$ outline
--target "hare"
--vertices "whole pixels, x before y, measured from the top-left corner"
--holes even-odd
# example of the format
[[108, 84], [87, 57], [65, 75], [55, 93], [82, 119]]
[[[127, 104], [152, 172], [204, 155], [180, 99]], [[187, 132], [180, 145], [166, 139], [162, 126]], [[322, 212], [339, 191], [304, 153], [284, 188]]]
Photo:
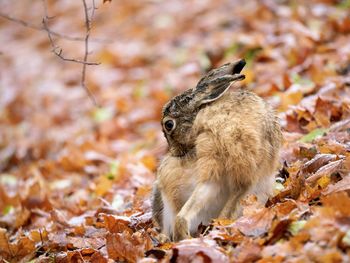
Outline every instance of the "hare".
[[186, 91], [170, 100], [163, 108], [162, 128], [169, 147], [169, 151], [161, 162], [157, 172], [157, 178], [154, 184], [153, 197], [153, 219], [167, 236], [176, 241], [195, 235], [200, 223], [207, 224], [214, 218], [228, 218], [233, 219], [240, 215], [239, 202], [248, 194], [255, 194], [260, 202], [265, 203], [271, 193], [274, 180], [274, 172], [278, 165], [279, 151], [282, 139], [281, 129], [278, 120], [270, 106], [254, 93], [244, 90], [229, 91], [230, 85], [234, 82], [242, 80], [246, 77], [240, 73], [245, 65], [245, 61], [241, 60], [233, 63], [229, 63], [211, 71], [202, 78], [195, 88]]

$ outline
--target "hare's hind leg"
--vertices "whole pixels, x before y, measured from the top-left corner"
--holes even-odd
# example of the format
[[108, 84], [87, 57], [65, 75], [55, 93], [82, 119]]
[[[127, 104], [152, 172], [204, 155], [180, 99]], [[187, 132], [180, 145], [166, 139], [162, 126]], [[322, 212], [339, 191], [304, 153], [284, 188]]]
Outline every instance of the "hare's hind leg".
[[247, 192], [247, 188], [239, 187], [241, 188], [236, 188], [231, 194], [225, 205], [220, 213], [219, 218], [223, 218], [234, 219], [238, 217], [241, 213], [241, 208], [239, 204], [240, 200], [244, 197]]
[[257, 183], [253, 184], [250, 188], [246, 187], [233, 190], [231, 195], [220, 214], [220, 218], [224, 218], [235, 219], [240, 216], [241, 216], [242, 212], [242, 208], [240, 205], [240, 201], [248, 195], [251, 194], [256, 196], [258, 200], [261, 204], [265, 204], [268, 199], [271, 195], [273, 186], [274, 179], [274, 175], [273, 175], [260, 179]]
[[265, 204], [270, 196], [271, 196], [273, 192], [273, 188], [275, 180], [275, 178], [274, 174], [271, 174], [271, 175], [264, 178], [263, 178], [252, 187], [251, 188], [247, 194], [252, 194], [256, 196], [258, 200], [261, 204]]
[[155, 182], [153, 189], [152, 210], [152, 215], [153, 219], [159, 226], [162, 230], [163, 233], [169, 237], [171, 237], [176, 213], [174, 207], [174, 206], [168, 199], [165, 194], [160, 191], [157, 182]]
[[152, 199], [152, 216], [155, 223], [158, 224], [161, 229], [163, 228], [163, 209], [164, 207], [162, 199], [160, 190], [159, 189], [157, 181], [154, 184], [153, 188]]

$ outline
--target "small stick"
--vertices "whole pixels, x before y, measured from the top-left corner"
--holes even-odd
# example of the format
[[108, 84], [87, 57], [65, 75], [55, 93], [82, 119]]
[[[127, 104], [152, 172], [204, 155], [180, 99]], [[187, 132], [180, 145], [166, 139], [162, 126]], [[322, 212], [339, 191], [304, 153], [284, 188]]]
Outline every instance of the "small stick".
[[47, 18], [43, 18], [43, 21], [44, 29], [47, 31], [49, 40], [52, 47], [52, 52], [61, 59], [65, 61], [78, 63], [82, 64], [93, 65], [98, 65], [101, 63], [89, 62], [85, 61], [76, 59], [68, 58], [64, 57], [62, 53], [63, 52], [62, 48], [58, 47], [55, 43], [52, 37], [51, 32], [48, 28], [47, 23]]
[[82, 67], [82, 75], [81, 82], [84, 89], [85, 89], [89, 96], [93, 101], [94, 105], [98, 105], [95, 98], [91, 92], [86, 85], [85, 74], [86, 76], [86, 68], [89, 51], [89, 40], [91, 29], [91, 24], [93, 20], [95, 11], [96, 9], [94, 0], [92, 0], [92, 9], [90, 19], [89, 17], [87, 5], [85, 0], [82, 0], [84, 8], [85, 14], [85, 24], [86, 30], [85, 41], [85, 45], [84, 62], [85, 62]]
[[85, 24], [86, 32], [84, 40], [85, 46], [84, 56], [83, 60], [79, 60], [71, 58], [67, 58], [62, 54], [63, 52], [62, 48], [58, 47], [55, 43], [50, 30], [48, 26], [48, 20], [51, 19], [48, 15], [46, 0], [42, 0], [44, 8], [45, 15], [42, 21], [44, 30], [47, 32], [50, 43], [52, 47], [52, 52], [62, 60], [75, 63], [82, 64], [82, 68], [81, 85], [84, 89], [89, 97], [92, 101], [95, 106], [99, 106], [93, 94], [89, 89], [86, 84], [86, 65], [98, 65], [101, 63], [92, 62], [88, 62], [89, 48], [89, 40], [91, 29], [91, 24], [93, 19], [94, 13], [96, 9], [94, 0], [92, 0], [92, 10], [90, 18], [89, 15], [88, 8], [85, 0], [82, 0], [84, 9], [85, 19]]

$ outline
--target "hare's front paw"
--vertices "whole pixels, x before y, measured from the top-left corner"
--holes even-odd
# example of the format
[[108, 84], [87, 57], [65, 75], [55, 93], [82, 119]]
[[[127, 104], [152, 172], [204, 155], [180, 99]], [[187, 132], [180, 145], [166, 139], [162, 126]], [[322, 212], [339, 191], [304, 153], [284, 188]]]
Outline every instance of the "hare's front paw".
[[188, 224], [185, 218], [181, 217], [182, 216], [177, 216], [175, 220], [175, 224], [173, 236], [174, 241], [179, 241], [190, 237], [189, 233]]

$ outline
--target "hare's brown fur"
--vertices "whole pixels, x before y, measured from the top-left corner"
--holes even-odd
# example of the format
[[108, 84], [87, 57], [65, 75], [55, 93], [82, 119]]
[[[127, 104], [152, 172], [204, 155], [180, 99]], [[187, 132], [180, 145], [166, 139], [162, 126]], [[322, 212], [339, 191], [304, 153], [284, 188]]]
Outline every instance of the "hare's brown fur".
[[[214, 100], [210, 96], [210, 102], [200, 103], [208, 99], [208, 95], [219, 91], [208, 90], [206, 95], [199, 99], [192, 108], [183, 109], [184, 113], [165, 113], [163, 119], [172, 118], [177, 121], [181, 120], [186, 123], [179, 122], [172, 133], [165, 133], [169, 144], [169, 151], [160, 164], [154, 189], [153, 211], [155, 220], [159, 223], [164, 233], [176, 240], [180, 240], [196, 232], [199, 223], [208, 224], [211, 219], [219, 217], [234, 218], [239, 214], [239, 201], [249, 193], [255, 193], [261, 202], [265, 202], [272, 191], [273, 174], [278, 164], [279, 150], [282, 138], [279, 123], [271, 107], [254, 93], [244, 90], [226, 91], [228, 87], [224, 87], [225, 91]], [[220, 78], [228, 72], [209, 74], [200, 81], [206, 80], [210, 74]], [[191, 92], [187, 91], [190, 95], [189, 104], [191, 99], [196, 100], [196, 91], [198, 87]], [[209, 85], [217, 85], [211, 83], [209, 78]], [[232, 74], [236, 74], [233, 69]]]

